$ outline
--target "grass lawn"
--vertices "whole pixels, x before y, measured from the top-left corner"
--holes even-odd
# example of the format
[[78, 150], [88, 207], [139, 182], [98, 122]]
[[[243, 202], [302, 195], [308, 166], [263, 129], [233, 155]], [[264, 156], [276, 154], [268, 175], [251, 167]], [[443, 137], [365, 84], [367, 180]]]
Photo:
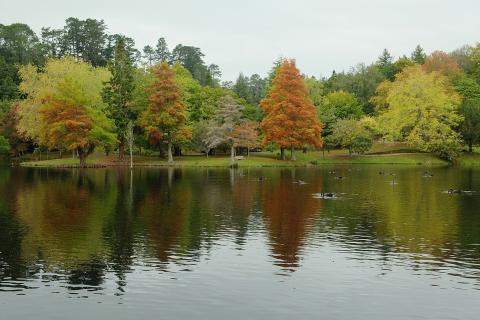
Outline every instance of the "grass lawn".
[[[315, 151], [304, 153], [300, 151], [296, 152], [297, 161], [292, 161], [288, 160], [290, 152], [286, 152], [287, 160], [284, 161], [278, 160], [279, 152], [265, 152], [251, 153], [250, 157], [246, 157], [242, 160], [237, 161], [239, 167], [275, 167], [312, 166], [326, 164], [392, 164], [415, 165], [445, 165], [448, 163], [430, 154], [424, 153], [417, 153], [407, 149], [404, 145], [398, 144], [391, 144], [377, 143], [368, 154], [349, 156], [347, 150], [335, 150], [328, 152]], [[195, 167], [227, 167], [229, 164], [229, 155], [220, 155], [207, 157], [203, 155], [186, 155], [175, 158], [174, 166]], [[44, 160], [38, 161], [26, 161], [21, 163], [22, 166], [31, 167], [77, 167], [80, 160], [69, 157], [68, 158]], [[87, 158], [87, 166], [95, 167], [118, 166], [129, 166], [128, 156], [124, 162], [118, 162], [116, 155], [106, 156], [99, 153], [91, 155]], [[136, 155], [134, 158], [134, 165], [147, 167], [166, 166], [171, 166], [165, 160], [155, 156], [140, 156]], [[480, 155], [465, 157], [465, 162], [472, 163], [476, 162], [480, 164]]]

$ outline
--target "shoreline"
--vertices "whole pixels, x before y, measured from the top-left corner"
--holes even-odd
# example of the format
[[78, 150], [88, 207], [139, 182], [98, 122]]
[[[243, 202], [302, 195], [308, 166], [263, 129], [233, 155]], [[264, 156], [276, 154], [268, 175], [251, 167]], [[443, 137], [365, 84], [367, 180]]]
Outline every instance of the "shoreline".
[[[253, 155], [236, 161], [236, 165], [241, 168], [250, 167], [318, 167], [324, 165], [356, 165], [360, 164], [377, 165], [403, 165], [426, 166], [448, 166], [453, 164], [451, 164], [430, 154], [422, 153], [373, 154], [349, 156], [339, 155], [331, 155], [323, 157], [317, 153], [312, 153], [308, 154], [299, 154], [296, 161], [284, 160], [277, 159], [274, 154]], [[194, 168], [195, 167], [206, 167], [229, 168], [229, 156], [213, 156], [207, 157], [199, 155], [176, 156], [174, 163], [169, 163], [165, 160], [154, 156], [134, 156], [133, 166], [147, 168], [184, 167]], [[33, 161], [24, 161], [17, 164], [21, 167], [36, 168], [80, 168], [78, 159], [70, 158], [58, 158], [56, 159]], [[93, 156], [87, 159], [87, 165], [83, 168], [99, 168], [130, 167], [129, 157], [126, 157], [124, 161], [120, 161], [113, 155], [111, 156]], [[471, 165], [480, 164], [480, 156], [472, 156], [476, 158], [465, 162], [463, 158], [457, 163], [453, 165], [463, 165], [467, 163]]]

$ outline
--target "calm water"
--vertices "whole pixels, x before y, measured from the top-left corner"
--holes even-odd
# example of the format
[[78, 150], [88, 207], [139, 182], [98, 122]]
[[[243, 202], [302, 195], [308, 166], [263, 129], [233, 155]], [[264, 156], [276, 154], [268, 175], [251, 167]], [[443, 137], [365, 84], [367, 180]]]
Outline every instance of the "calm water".
[[[429, 170], [434, 177], [424, 177], [424, 167], [353, 166], [312, 169], [169, 169], [106, 170], [94, 169], [85, 171], [0, 168], [0, 319], [108, 319], [189, 319], [478, 319], [480, 312], [480, 193], [454, 195], [443, 192], [450, 188], [480, 191], [480, 169], [437, 168]], [[315, 193], [335, 192], [337, 199], [318, 199]], [[332, 169], [346, 178], [335, 180]]]

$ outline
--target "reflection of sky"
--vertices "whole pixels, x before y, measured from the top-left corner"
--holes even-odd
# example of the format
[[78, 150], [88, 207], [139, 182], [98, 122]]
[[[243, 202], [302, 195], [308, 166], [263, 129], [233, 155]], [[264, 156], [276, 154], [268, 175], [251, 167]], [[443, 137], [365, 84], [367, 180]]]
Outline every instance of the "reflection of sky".
[[[247, 243], [241, 252], [235, 250], [236, 246], [232, 241], [221, 241], [210, 254], [203, 256], [190, 272], [179, 270], [187, 267], [171, 264], [168, 272], [160, 272], [154, 265], [137, 262], [127, 277], [127, 285], [122, 296], [115, 296], [116, 279], [111, 273], [107, 273], [103, 291], [94, 293], [81, 291], [75, 295], [67, 294], [65, 290], [36, 280], [31, 284], [40, 287], [36, 290], [30, 290], [25, 297], [3, 294], [1, 300], [2, 314], [6, 319], [27, 317], [36, 314], [36, 318], [55, 319], [59, 315], [69, 314], [68, 319], [83, 319], [90, 314], [100, 318], [103, 314], [112, 319], [148, 319], [158, 317], [165, 319], [318, 319], [320, 314], [324, 319], [409, 319], [422, 314], [432, 319], [455, 318], [461, 313], [463, 319], [475, 319], [480, 309], [478, 302], [480, 291], [464, 291], [473, 287], [470, 280], [460, 284], [453, 278], [424, 274], [393, 265], [386, 270], [374, 260], [352, 259], [352, 255], [330, 243], [306, 250], [301, 269], [285, 277], [276, 275], [278, 269], [270, 262], [266, 235], [258, 235]], [[48, 294], [58, 290], [61, 294]]]

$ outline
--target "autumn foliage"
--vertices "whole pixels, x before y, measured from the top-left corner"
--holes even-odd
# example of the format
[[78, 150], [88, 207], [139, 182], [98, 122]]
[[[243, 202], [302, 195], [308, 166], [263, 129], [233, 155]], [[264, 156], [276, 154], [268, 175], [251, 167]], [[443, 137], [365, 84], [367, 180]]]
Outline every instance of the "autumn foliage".
[[426, 58], [425, 62], [422, 66], [423, 70], [429, 73], [435, 71], [439, 72], [446, 76], [452, 76], [461, 72], [461, 70], [457, 62], [453, 57], [446, 53], [442, 51], [436, 51]]
[[150, 95], [148, 101], [148, 107], [142, 114], [140, 118], [140, 124], [145, 130], [151, 144], [156, 144], [160, 142], [168, 143], [169, 161], [173, 161], [171, 158], [171, 149], [172, 143], [188, 139], [191, 135], [190, 131], [184, 126], [187, 118], [186, 109], [183, 103], [181, 93], [174, 80], [174, 72], [165, 62], [160, 65], [153, 68], [153, 73], [155, 80], [149, 89]]
[[261, 101], [261, 107], [265, 113], [265, 117], [261, 124], [262, 129], [264, 133], [264, 143], [275, 142], [280, 148], [289, 148], [293, 149], [302, 147], [307, 144], [318, 148], [322, 146], [322, 141], [320, 135], [322, 130], [322, 126], [318, 119], [316, 109], [309, 97], [304, 81], [303, 77], [297, 69], [293, 60], [286, 60], [280, 66], [272, 82], [272, 86], [266, 98]]

